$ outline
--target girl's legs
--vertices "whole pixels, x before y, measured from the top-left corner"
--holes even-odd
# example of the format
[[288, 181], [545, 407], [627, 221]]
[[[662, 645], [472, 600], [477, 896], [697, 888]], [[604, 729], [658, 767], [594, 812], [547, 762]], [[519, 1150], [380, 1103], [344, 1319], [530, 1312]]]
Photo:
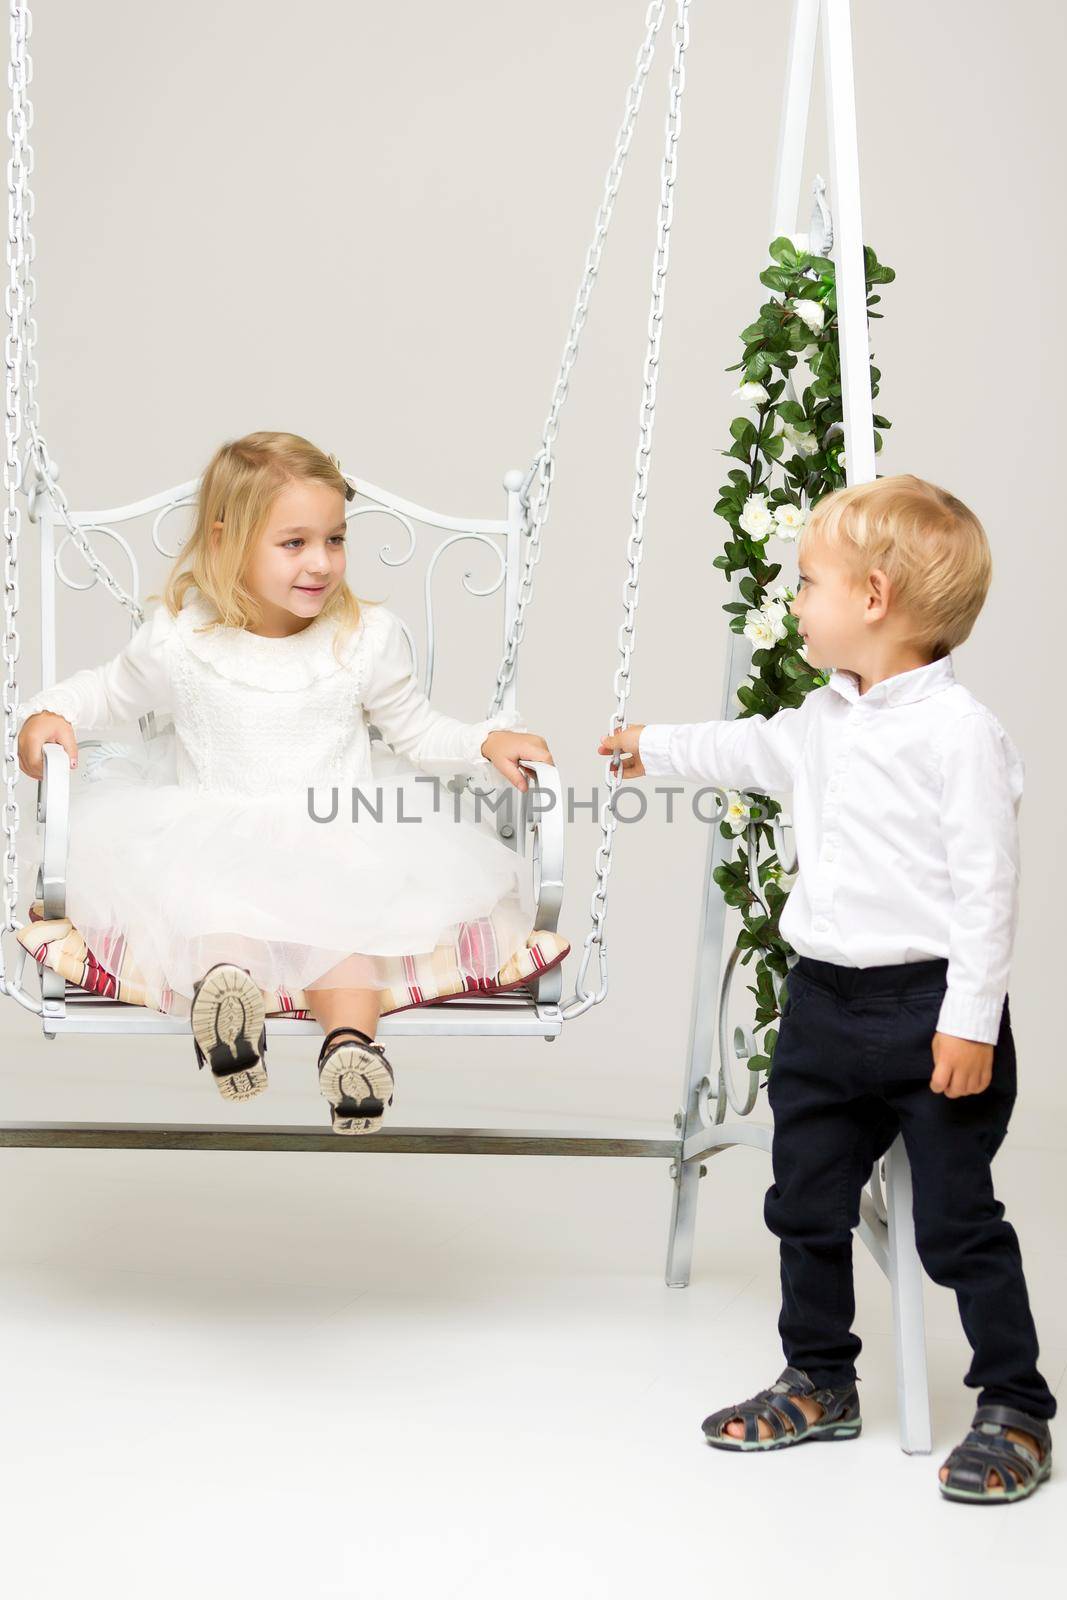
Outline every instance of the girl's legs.
[[380, 991], [376, 989], [321, 988], [305, 990], [309, 1008], [326, 1033], [339, 1026], [348, 1025], [357, 1027], [373, 1040], [380, 1013]]

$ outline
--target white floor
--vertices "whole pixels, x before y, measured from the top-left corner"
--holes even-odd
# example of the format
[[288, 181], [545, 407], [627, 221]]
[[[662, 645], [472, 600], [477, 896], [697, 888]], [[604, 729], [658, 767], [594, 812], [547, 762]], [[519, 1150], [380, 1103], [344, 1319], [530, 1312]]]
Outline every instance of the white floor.
[[[887, 1287], [861, 1246], [855, 1247], [864, 1431], [858, 1442], [740, 1458], [707, 1449], [699, 1428], [705, 1414], [772, 1381], [784, 1364], [777, 1334], [777, 1245], [761, 1225], [768, 1158], [737, 1149], [714, 1161], [705, 1180], [693, 1283], [677, 1291], [662, 1282], [670, 1183], [661, 1162], [633, 1160], [3, 1150], [0, 1154], [0, 1363], [4, 1372], [0, 1496], [4, 1589], [14, 1600], [107, 1597], [465, 1597], [624, 1596], [761, 1581], [797, 1594], [852, 1595], [1002, 1593], [1062, 1571], [1062, 1471], [1027, 1504], [988, 1511], [941, 1501], [936, 1466], [965, 1430], [975, 1398], [960, 1382], [969, 1357], [951, 1294], [926, 1286], [935, 1453], [909, 1458], [898, 1447]], [[173, 1041], [138, 1070], [126, 1044], [42, 1043], [29, 1020], [4, 1036], [4, 1116], [222, 1121], [229, 1112]], [[999, 1193], [1022, 1239], [1047, 1380], [1061, 1393], [1067, 1360], [1067, 1305], [1061, 1253], [1063, 1151], [1051, 1147], [1041, 1117], [1020, 1113], [996, 1165]], [[505, 1116], [547, 1127], [603, 1099], [601, 1079], [537, 1075], [542, 1057], [512, 1054], [506, 1077], [492, 1076], [484, 1044], [464, 1072], [408, 1072], [398, 1121], [495, 1122]], [[272, 1064], [272, 1090], [243, 1113], [265, 1122], [325, 1121], [326, 1105], [313, 1094], [310, 1041], [289, 1041]], [[416, 1047], [396, 1042], [398, 1066]], [[450, 1112], [446, 1083], [463, 1106]]]

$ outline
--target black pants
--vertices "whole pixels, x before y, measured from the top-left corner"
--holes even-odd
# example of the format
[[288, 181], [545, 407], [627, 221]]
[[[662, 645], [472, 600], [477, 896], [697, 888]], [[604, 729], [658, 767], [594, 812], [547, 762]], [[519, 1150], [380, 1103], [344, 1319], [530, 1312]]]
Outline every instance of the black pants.
[[769, 1079], [769, 1100], [774, 1116], [772, 1159], [774, 1182], [765, 1195], [765, 1223], [780, 1240], [782, 1305], [779, 1327], [787, 1362], [805, 1371], [817, 1385], [844, 1386], [853, 1380], [861, 1341], [851, 1330], [855, 1312], [851, 1231], [858, 1225], [860, 1194], [878, 1160], [901, 1131], [912, 1171], [914, 1227], [922, 1267], [935, 1282], [953, 1288], [973, 1359], [964, 1383], [980, 1391], [977, 1404], [1004, 1403], [1046, 1420], [1056, 1414], [1056, 1401], [1036, 1364], [1039, 1352], [1017, 1237], [994, 1193], [990, 1165], [1006, 1133], [1016, 1094], [1016, 1058], [1007, 999], [994, 1052], [992, 1081], [982, 1093], [951, 1098], [930, 1088], [933, 1037], [946, 984], [946, 959], [854, 968], [801, 956], [786, 978], [786, 998]]

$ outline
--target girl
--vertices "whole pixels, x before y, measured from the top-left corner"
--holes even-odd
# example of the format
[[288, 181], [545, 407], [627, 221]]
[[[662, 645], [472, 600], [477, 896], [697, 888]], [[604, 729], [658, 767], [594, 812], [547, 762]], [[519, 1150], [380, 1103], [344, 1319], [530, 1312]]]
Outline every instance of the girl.
[[[546, 742], [506, 712], [469, 725], [436, 712], [418, 686], [399, 617], [380, 602], [358, 600], [346, 583], [346, 502], [356, 494], [335, 459], [293, 433], [257, 432], [219, 448], [200, 481], [194, 528], [165, 584], [162, 600], [115, 659], [46, 688], [19, 707], [19, 760], [27, 776], [41, 778], [45, 742], [60, 743], [77, 767], [75, 727], [121, 724], [153, 710], [173, 714], [172, 761], [139, 783], [120, 773], [72, 791], [67, 913], [91, 950], [120, 936], [144, 980], [188, 999], [196, 1054], [227, 1099], [247, 1099], [266, 1088], [264, 991], [301, 988], [325, 1034], [317, 1067], [335, 1131], [348, 1134], [377, 1130], [393, 1097], [393, 1070], [375, 1037], [386, 958], [432, 951], [464, 922], [490, 917], [499, 940], [461, 953], [467, 977], [490, 980], [533, 931], [533, 895], [522, 859], [441, 787], [416, 773], [503, 775], [521, 792], [528, 788], [519, 760], [552, 761]], [[372, 753], [367, 723], [376, 725], [398, 759], [390, 772]]]

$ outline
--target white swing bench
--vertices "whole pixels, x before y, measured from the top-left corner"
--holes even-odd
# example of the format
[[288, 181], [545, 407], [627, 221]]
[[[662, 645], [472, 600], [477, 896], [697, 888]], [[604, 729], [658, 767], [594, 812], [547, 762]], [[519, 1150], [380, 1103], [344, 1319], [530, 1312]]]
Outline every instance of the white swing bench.
[[[379, 549], [379, 560], [395, 569], [416, 555], [420, 527], [446, 532], [426, 566], [424, 586], [427, 645], [425, 666], [419, 674], [419, 651], [407, 622], [403, 623], [423, 691], [432, 694], [436, 649], [435, 568], [446, 549], [468, 539], [491, 548], [500, 564], [497, 579], [487, 588], [467, 591], [484, 597], [504, 586], [506, 600], [515, 598], [522, 558], [524, 473], [512, 470], [505, 475], [506, 516], [496, 522], [442, 515], [357, 479], [357, 497], [346, 508], [347, 521], [378, 515], [393, 519], [404, 529], [408, 548], [395, 559], [388, 544]], [[424, 1037], [434, 1035], [557, 1037], [561, 1029], [562, 965], [502, 993], [455, 997], [381, 1017], [379, 1035]], [[536, 899], [535, 929], [556, 930], [562, 898], [565, 819], [559, 773], [551, 762], [524, 762], [530, 777], [529, 803], [504, 806], [488, 801], [498, 837], [528, 860]], [[188, 1019], [89, 993], [45, 966], [41, 969], [42, 1024], [46, 1037], [85, 1033], [188, 1034]], [[46, 744], [37, 810], [43, 838], [37, 890], [45, 920], [65, 918], [71, 769], [66, 751], [57, 744]], [[195, 504], [197, 479], [130, 505], [89, 513], [71, 513], [72, 521], [89, 536], [105, 534], [120, 545], [132, 574], [131, 597], [138, 600], [140, 563], [135, 547], [117, 531], [124, 524], [150, 518], [152, 547], [172, 560], [180, 553], [162, 543], [166, 518]], [[42, 684], [55, 682], [57, 581], [72, 589], [92, 587], [72, 581], [61, 563], [69, 532], [56, 544], [56, 517], [47, 496], [39, 496], [34, 510], [39, 530]], [[322, 1032], [316, 1020], [280, 1014], [267, 1018], [268, 1037]], [[517, 672], [502, 695], [503, 710], [515, 711]], [[149, 715], [139, 720], [145, 739], [162, 730]], [[79, 750], [101, 749], [102, 740], [81, 740]]]
[[[723, 963], [725, 905], [712, 873], [730, 849], [717, 828], [709, 831], [689, 1039], [679, 1108], [670, 1127], [630, 1135], [484, 1128], [386, 1128], [370, 1137], [345, 1141], [320, 1126], [1, 1123], [1, 1146], [412, 1152], [647, 1157], [666, 1161], [673, 1187], [666, 1278], [673, 1287], [689, 1282], [699, 1184], [711, 1156], [738, 1145], [770, 1150], [771, 1129], [742, 1120], [755, 1104], [758, 1076], [744, 1070], [755, 1043], [743, 1027], [728, 1042], [726, 1021], [737, 952]], [[95, 553], [89, 535], [105, 531], [127, 549], [137, 588], [137, 562], [118, 530], [122, 523], [150, 515], [155, 539], [162, 519], [192, 496], [195, 482], [104, 512], [78, 515], [69, 508], [37, 421], [30, 131], [28, 7], [12, 9], [8, 259], [10, 336], [6, 394], [5, 777], [4, 935], [22, 927], [16, 908], [18, 809], [15, 736], [20, 493], [40, 536], [42, 685], [55, 679], [55, 576], [77, 589], [99, 582], [136, 616], [140, 608]], [[838, 283], [845, 440], [849, 483], [873, 480], [875, 472], [849, 0], [794, 0], [770, 236], [792, 233], [797, 219], [817, 39], [822, 28], [835, 219], [812, 249], [834, 249]], [[652, 0], [538, 455], [529, 471], [506, 474], [507, 514], [498, 521], [444, 517], [357, 480], [362, 500], [349, 514], [382, 513], [411, 528], [416, 521], [445, 534], [433, 560], [456, 539], [477, 539], [497, 550], [502, 571], [486, 595], [504, 585], [504, 651], [491, 710], [514, 709], [516, 663], [549, 503], [559, 420], [667, 0]], [[380, 1034], [558, 1038], [564, 1023], [603, 1001], [607, 994], [606, 912], [619, 770], [609, 761], [591, 910], [573, 997], [563, 1001], [561, 967], [507, 994], [448, 1000], [381, 1018]], [[891, 1286], [901, 1443], [912, 1454], [932, 1449], [923, 1324], [922, 1275], [913, 1237], [908, 1160], [900, 1138], [871, 1174], [857, 1230]], [[625, 726], [652, 437], [690, 0], [675, 0], [673, 51], [624, 602], [614, 727]], [[70, 1034], [177, 1034], [186, 1021], [88, 995], [40, 968], [38, 995], [24, 985], [25, 949], [9, 973], [0, 938], [0, 991], [40, 1017], [46, 1038]], [[538, 898], [537, 926], [556, 929], [563, 888], [563, 816], [559, 774], [549, 762], [528, 764], [537, 803], [507, 842], [530, 860]], [[65, 751], [49, 744], [37, 801], [44, 846], [38, 887], [48, 917], [63, 915], [70, 772]], [[749, 670], [743, 639], [732, 632], [721, 716], [736, 715], [734, 692]], [[59, 522], [94, 576], [76, 585], [63, 575], [54, 536]], [[316, 1032], [318, 1024], [282, 1017], [268, 1020], [269, 1035]], [[428, 587], [426, 688], [433, 680], [433, 629]], [[830, 222], [823, 206], [812, 221], [813, 235]]]

